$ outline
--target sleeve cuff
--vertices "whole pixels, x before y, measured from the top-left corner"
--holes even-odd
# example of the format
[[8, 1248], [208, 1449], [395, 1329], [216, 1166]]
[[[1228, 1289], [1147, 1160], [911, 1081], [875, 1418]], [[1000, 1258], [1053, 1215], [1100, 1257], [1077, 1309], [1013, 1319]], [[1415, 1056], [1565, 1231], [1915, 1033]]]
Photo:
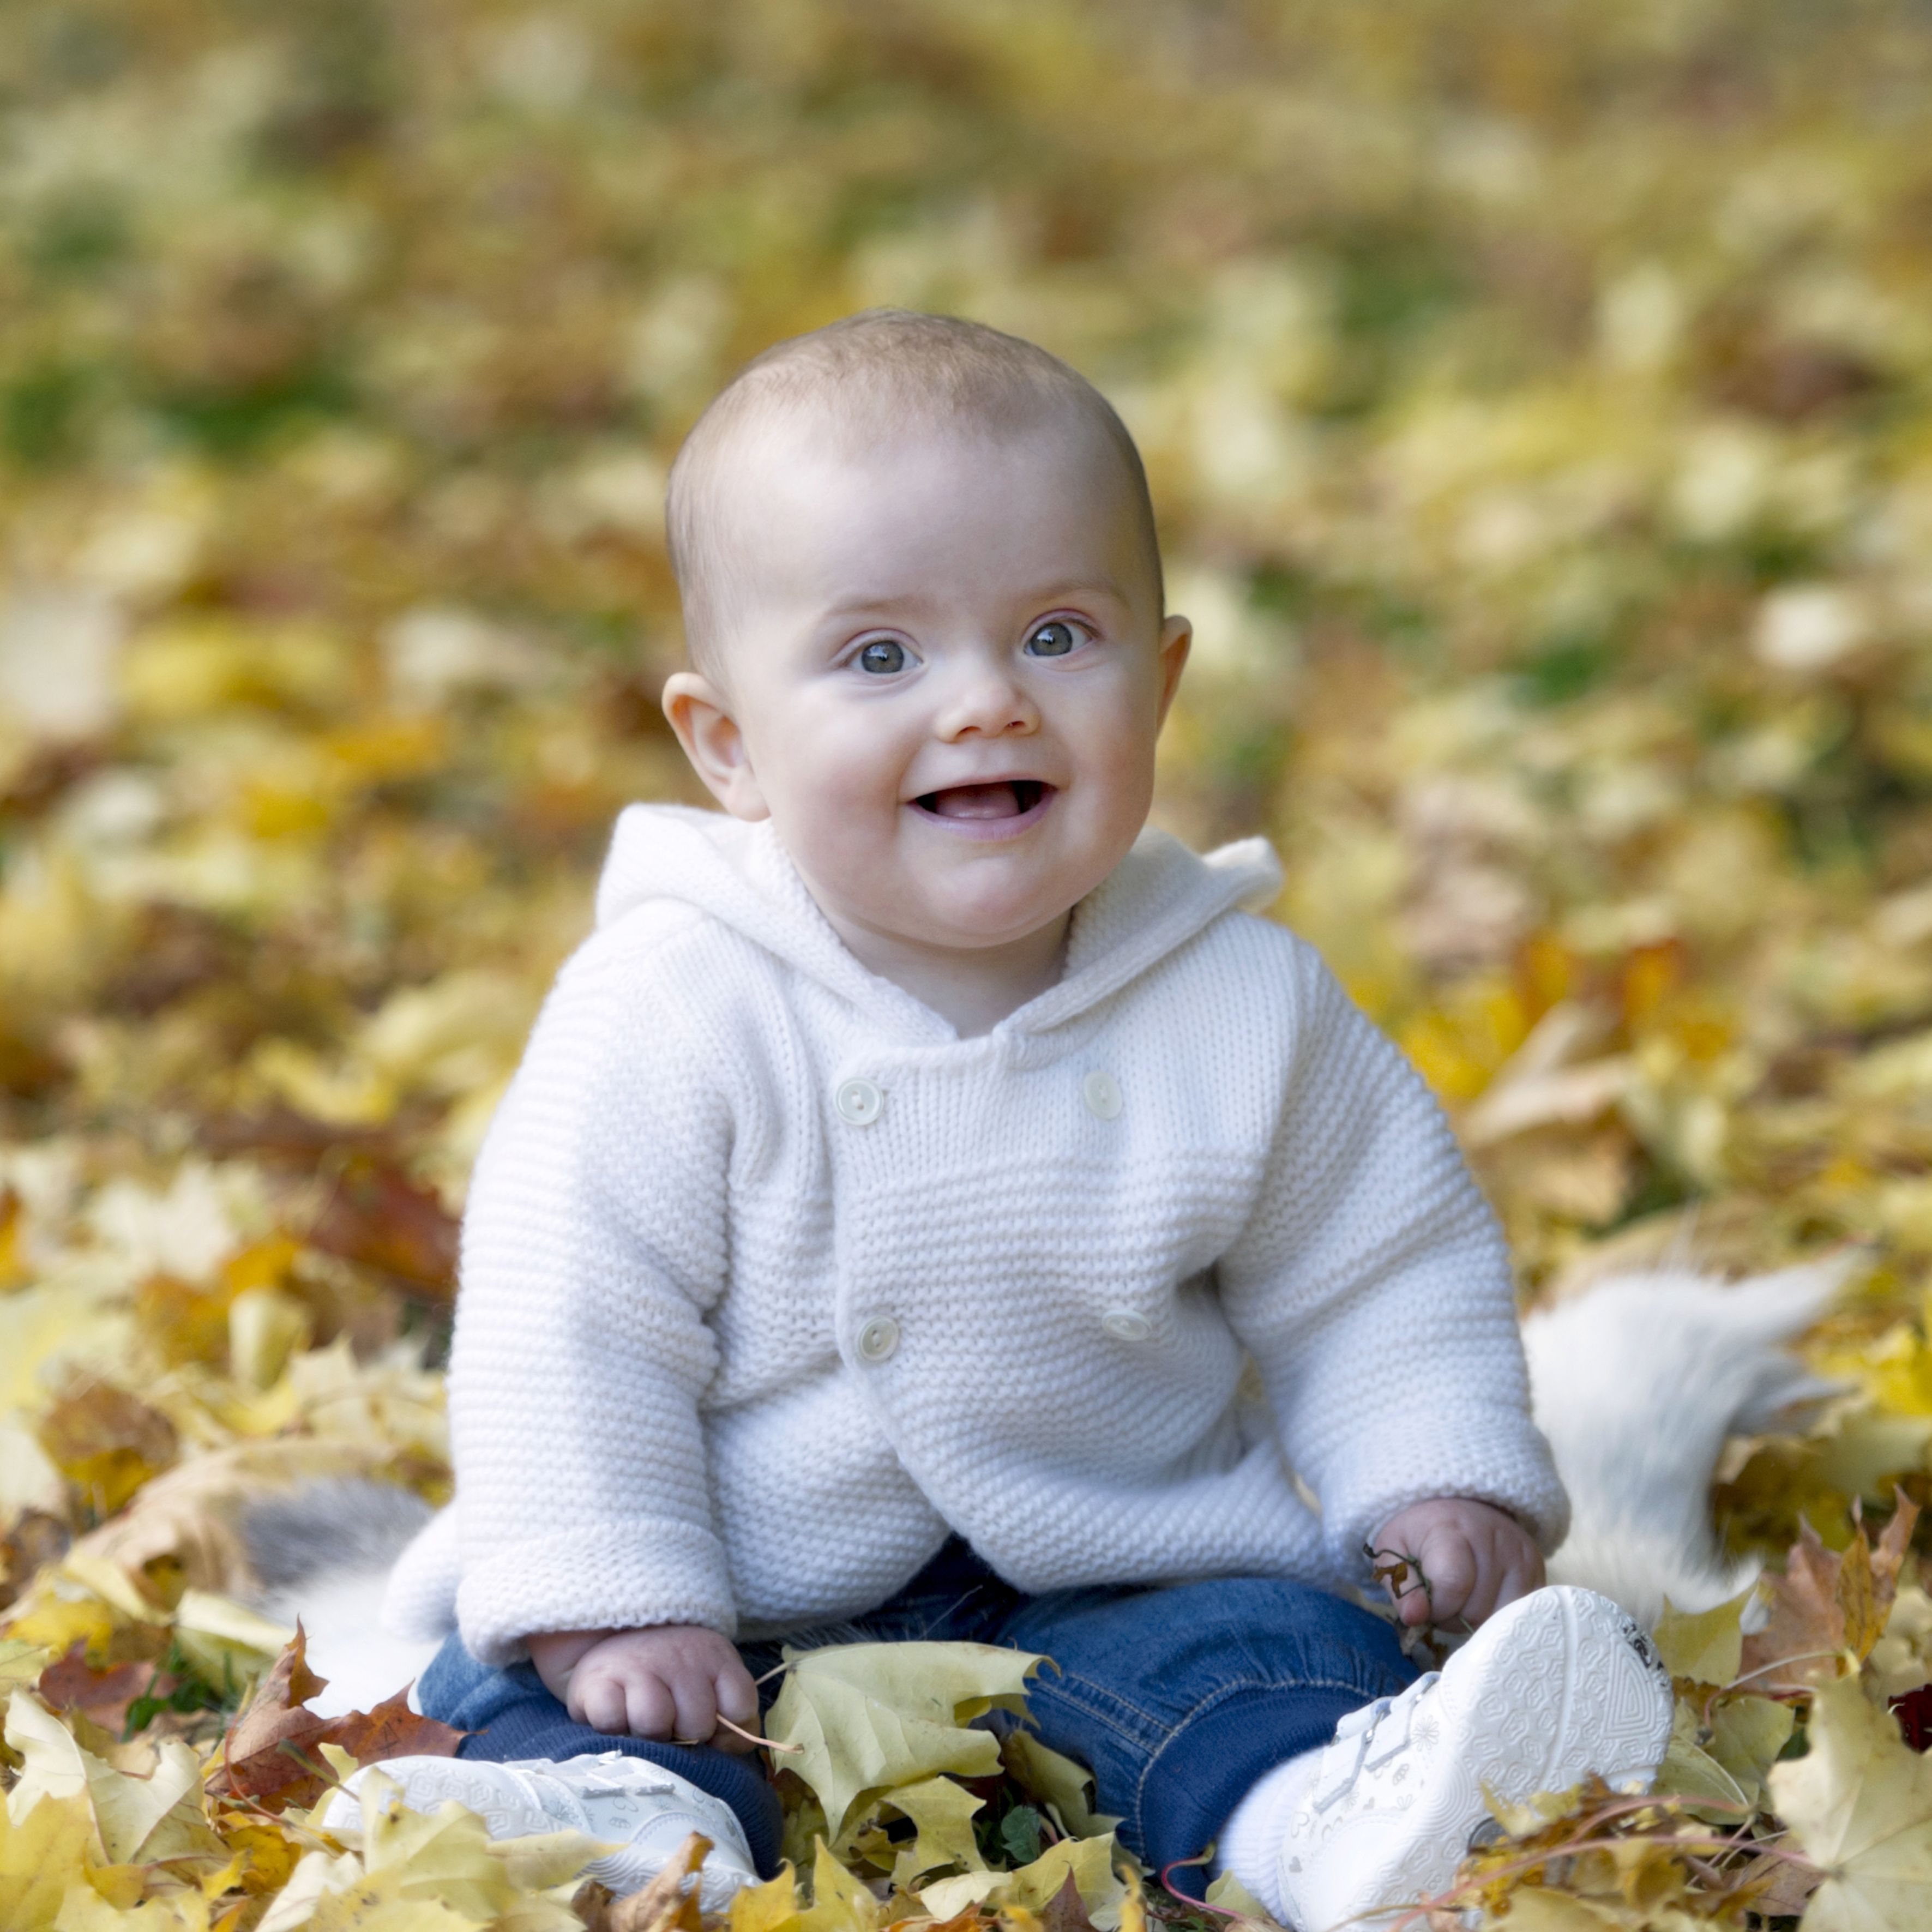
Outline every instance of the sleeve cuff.
[[681, 1520], [634, 1520], [580, 1527], [553, 1536], [500, 1546], [466, 1564], [456, 1596], [456, 1618], [466, 1649], [481, 1663], [500, 1667], [524, 1659], [530, 1634], [548, 1630], [638, 1628], [667, 1624], [701, 1625], [734, 1636], [737, 1618], [722, 1544], [710, 1530]]
[[1459, 1497], [1492, 1504], [1517, 1519], [1546, 1556], [1561, 1544], [1569, 1528], [1570, 1506], [1546, 1443], [1533, 1423], [1518, 1409], [1498, 1408], [1463, 1412], [1434, 1440], [1409, 1436], [1360, 1444], [1350, 1454], [1335, 1459], [1348, 1469], [1348, 1480], [1322, 1498], [1328, 1552], [1342, 1575], [1360, 1582], [1369, 1575], [1362, 1549], [1391, 1516], [1416, 1503], [1440, 1498]]

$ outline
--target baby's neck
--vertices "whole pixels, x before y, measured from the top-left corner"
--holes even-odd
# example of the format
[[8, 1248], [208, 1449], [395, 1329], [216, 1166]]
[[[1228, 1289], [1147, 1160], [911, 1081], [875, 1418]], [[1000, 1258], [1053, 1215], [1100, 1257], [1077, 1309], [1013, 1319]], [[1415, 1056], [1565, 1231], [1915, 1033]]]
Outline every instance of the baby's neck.
[[1060, 973], [1071, 912], [1015, 941], [976, 949], [934, 946], [856, 923], [826, 908], [827, 920], [854, 956], [872, 973], [897, 984], [952, 1024], [962, 1039], [985, 1034], [1004, 1018], [1058, 982]]

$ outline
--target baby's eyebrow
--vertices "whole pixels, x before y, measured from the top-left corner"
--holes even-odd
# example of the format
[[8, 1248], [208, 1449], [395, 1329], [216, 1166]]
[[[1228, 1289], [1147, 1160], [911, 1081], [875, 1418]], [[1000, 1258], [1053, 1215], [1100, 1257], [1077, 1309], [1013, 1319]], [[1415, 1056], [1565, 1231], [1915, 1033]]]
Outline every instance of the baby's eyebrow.
[[[1012, 593], [1012, 603], [1030, 609], [1042, 609], [1057, 604], [1099, 596], [1122, 604], [1129, 600], [1112, 579], [1102, 577], [1051, 584]], [[932, 608], [934, 600], [917, 590], [891, 593], [864, 594], [844, 598], [827, 608], [825, 615], [828, 620], [849, 620], [858, 617], [917, 614]]]
[[1039, 606], [1089, 598], [1097, 596], [1123, 604], [1127, 601], [1124, 592], [1112, 579], [1105, 577], [1051, 584], [1030, 592], [1018, 601]]

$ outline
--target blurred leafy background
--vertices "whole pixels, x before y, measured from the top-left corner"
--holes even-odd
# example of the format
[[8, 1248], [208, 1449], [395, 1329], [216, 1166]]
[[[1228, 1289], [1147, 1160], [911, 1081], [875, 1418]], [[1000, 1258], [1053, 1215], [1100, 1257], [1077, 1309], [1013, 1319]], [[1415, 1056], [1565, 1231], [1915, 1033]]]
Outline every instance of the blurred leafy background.
[[[1442, 1094], [1515, 1240], [1526, 1292], [1562, 1293], [1629, 1261], [1761, 1269], [1856, 1240], [1874, 1265], [1813, 1345], [1856, 1395], [1816, 1431], [1739, 1459], [1723, 1503], [1734, 1536], [1788, 1541], [1802, 1507], [1841, 1546], [1851, 1498], [1924, 1491], [1932, 1389], [1924, 1317], [1932, 1225], [1932, 10], [1915, 0], [7, 0], [0, 36], [0, 1478], [8, 1580], [41, 1639], [101, 1632], [30, 1593], [40, 1568], [171, 1466], [265, 1444], [320, 1444], [439, 1494], [446, 1472], [433, 1369], [466, 1168], [550, 972], [580, 934], [611, 818], [631, 798], [695, 796], [655, 705], [681, 645], [659, 526], [665, 466], [707, 394], [765, 344], [877, 302], [960, 311], [1041, 340], [1102, 384], [1142, 441], [1198, 657], [1164, 749], [1161, 818], [1196, 842], [1265, 831], [1288, 862], [1282, 914], [1314, 940]], [[203, 1543], [160, 1534], [140, 1557], [156, 1597], [233, 1580]]]

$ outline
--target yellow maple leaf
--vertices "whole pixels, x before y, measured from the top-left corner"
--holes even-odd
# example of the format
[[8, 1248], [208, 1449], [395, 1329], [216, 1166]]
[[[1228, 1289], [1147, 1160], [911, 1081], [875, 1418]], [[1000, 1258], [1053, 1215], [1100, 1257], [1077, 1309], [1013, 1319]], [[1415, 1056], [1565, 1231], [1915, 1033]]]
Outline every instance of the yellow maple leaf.
[[86, 1882], [71, 1886], [54, 1923], [53, 1932], [210, 1932], [211, 1911], [208, 1898], [200, 1892], [177, 1892], [161, 1894], [128, 1910], [116, 1906]]
[[1716, 1687], [1728, 1685], [1738, 1676], [1744, 1640], [1740, 1619], [1755, 1592], [1755, 1584], [1738, 1596], [1700, 1614], [1680, 1612], [1666, 1598], [1664, 1612], [1652, 1635], [1660, 1654], [1672, 1677]]
[[1710, 1717], [1711, 1738], [1706, 1747], [1712, 1757], [1737, 1781], [1754, 1804], [1762, 1802], [1765, 1777], [1787, 1743], [1795, 1726], [1796, 1714], [1791, 1706], [1756, 1695], [1742, 1694], [1726, 1697], [1717, 1703]]
[[0, 1932], [50, 1932], [70, 1885], [83, 1875], [88, 1856], [95, 1841], [92, 1811], [83, 1793], [61, 1798], [46, 1797], [15, 1816], [11, 1805], [0, 1807]]
[[766, 1720], [766, 1734], [776, 1742], [800, 1747], [786, 1761], [819, 1797], [836, 1843], [861, 1795], [893, 1790], [946, 1771], [968, 1777], [994, 1775], [1000, 1767], [998, 1742], [990, 1732], [964, 1728], [971, 1719], [996, 1706], [1023, 1712], [1024, 1680], [1044, 1660], [1036, 1655], [983, 1644], [914, 1642], [841, 1645], [804, 1653], [786, 1652], [788, 1675]]
[[998, 1901], [1039, 1912], [1059, 1893], [1070, 1875], [1093, 1922], [1102, 1932], [1113, 1932], [1120, 1924], [1121, 1905], [1128, 1888], [1115, 1869], [1115, 1845], [1112, 1833], [1102, 1837], [1064, 1840], [1049, 1847], [1038, 1860], [1012, 1873], [994, 1895]]
[[962, 1874], [921, 1888], [920, 1901], [936, 1920], [950, 1918], [976, 1904], [1037, 1916], [1072, 1878], [1092, 1922], [1103, 1932], [1114, 1932], [1120, 1926], [1130, 1888], [1115, 1869], [1115, 1844], [1111, 1833], [1100, 1838], [1062, 1840], [1047, 1850], [1038, 1860], [1010, 1873], [982, 1871]]
[[1079, 1838], [1105, 1835], [1121, 1821], [1116, 1816], [1098, 1813], [1092, 1807], [1096, 1785], [1091, 1772], [1074, 1760], [1048, 1748], [1030, 1732], [1018, 1730], [1006, 1738], [1002, 1753], [1021, 1784], [1045, 1805], [1063, 1832]]
[[729, 1932], [794, 1932], [800, 1913], [793, 1868], [788, 1862], [772, 1880], [740, 1890], [732, 1899], [729, 1910]]
[[914, 1824], [917, 1834], [912, 1844], [900, 1852], [892, 1867], [893, 1882], [900, 1888], [910, 1890], [918, 1877], [946, 1865], [956, 1865], [964, 1870], [982, 1870], [986, 1864], [978, 1850], [971, 1820], [985, 1803], [950, 1778], [939, 1777], [893, 1790], [886, 1803]]
[[1813, 1700], [1806, 1756], [1772, 1767], [1768, 1779], [1774, 1804], [1804, 1852], [1827, 1875], [1805, 1911], [1803, 1932], [1922, 1932], [1932, 1889], [1932, 1763], [1907, 1748], [1888, 1712], [1874, 1707], [1855, 1679], [1822, 1684]]
[[115, 1864], [202, 1856], [220, 1861], [221, 1847], [206, 1821], [201, 1804], [201, 1762], [195, 1751], [178, 1740], [166, 1740], [158, 1747], [154, 1770], [144, 1778], [125, 1774], [84, 1747], [35, 1694], [22, 1690], [10, 1702], [5, 1730], [6, 1741], [24, 1760], [19, 1780], [8, 1798], [8, 1809], [18, 1823], [44, 1800], [85, 1797], [94, 1820], [98, 1846], [106, 1863]]
[[880, 1903], [861, 1882], [840, 1864], [821, 1838], [818, 1842], [814, 1868], [812, 1903], [799, 1914], [800, 1932], [875, 1932], [884, 1915]]

